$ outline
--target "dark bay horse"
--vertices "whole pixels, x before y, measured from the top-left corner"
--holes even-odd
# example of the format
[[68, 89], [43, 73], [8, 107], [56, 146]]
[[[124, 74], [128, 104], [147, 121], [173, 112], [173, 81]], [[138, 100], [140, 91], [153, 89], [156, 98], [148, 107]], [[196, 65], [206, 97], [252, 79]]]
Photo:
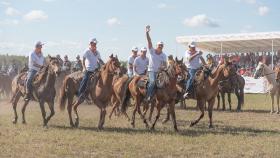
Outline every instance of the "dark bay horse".
[[[59, 59], [48, 56], [47, 63], [37, 74], [35, 77], [33, 84], [33, 98], [37, 101], [39, 102], [43, 120], [43, 125], [47, 127], [47, 124], [51, 118], [55, 114], [54, 107], [54, 100], [56, 93], [54, 85], [55, 85], [56, 78], [60, 71]], [[14, 117], [13, 124], [17, 123], [17, 121], [18, 117], [16, 108], [18, 103], [19, 99], [25, 95], [25, 83], [27, 75], [27, 74], [28, 73], [24, 72], [19, 74], [13, 79], [12, 84], [12, 92], [13, 96], [12, 97], [11, 102], [13, 106], [14, 113]], [[25, 115], [25, 111], [27, 104], [28, 106], [29, 101], [24, 101], [24, 104], [22, 108], [22, 123], [26, 124]], [[50, 109], [50, 114], [47, 118], [44, 104], [46, 101]]]
[[222, 110], [225, 110], [225, 95], [226, 93], [228, 97], [229, 109], [230, 110], [232, 109], [231, 102], [231, 93], [234, 92], [238, 100], [237, 111], [241, 111], [241, 108], [244, 103], [244, 94], [245, 80], [241, 75], [237, 74], [230, 77], [230, 78], [219, 82], [219, 92], [217, 96], [218, 101], [217, 108], [218, 110], [220, 106], [220, 94], [222, 98], [222, 106], [223, 104]]
[[[106, 108], [108, 104], [110, 101], [113, 91], [112, 84], [114, 75], [119, 71], [120, 65], [118, 58], [111, 55], [109, 61], [104, 65], [102, 67], [100, 71], [100, 75], [98, 75], [96, 79], [96, 83], [95, 88], [92, 83], [89, 88], [89, 92], [94, 104], [97, 105], [100, 110], [100, 117], [98, 127], [99, 129], [103, 129], [103, 126], [105, 122]], [[69, 93], [61, 93], [60, 100], [61, 105], [60, 103], [60, 108], [63, 109], [65, 108], [65, 101], [67, 96], [68, 98], [68, 111], [70, 123], [71, 126], [79, 127], [79, 117], [77, 109], [79, 105], [80, 105], [82, 101], [80, 99], [76, 102], [73, 104], [69, 104]], [[66, 76], [64, 83], [64, 85], [61, 90], [62, 92], [66, 92], [72, 88], [70, 84], [71, 80], [67, 82], [67, 78]], [[72, 116], [72, 106], [74, 111], [75, 117], [75, 123], [73, 123]]]

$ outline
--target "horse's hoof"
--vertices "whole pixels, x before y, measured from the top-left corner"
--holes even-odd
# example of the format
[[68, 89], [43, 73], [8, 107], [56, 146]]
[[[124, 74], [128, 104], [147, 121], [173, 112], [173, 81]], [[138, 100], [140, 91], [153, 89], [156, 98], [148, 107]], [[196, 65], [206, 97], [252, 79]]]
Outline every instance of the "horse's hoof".
[[79, 126], [79, 122], [76, 121], [74, 125], [74, 127], [78, 128]]
[[280, 111], [277, 111], [276, 114], [280, 114]]
[[26, 124], [26, 121], [24, 120], [23, 119], [22, 124]]
[[213, 125], [209, 125], [209, 129], [212, 129], [213, 127]]
[[275, 111], [271, 111], [270, 114], [273, 114], [274, 112]]
[[155, 129], [153, 125], [150, 129], [150, 131], [155, 131]]
[[15, 118], [12, 122], [13, 124], [17, 124], [17, 120]]
[[103, 126], [98, 126], [99, 131], [100, 130], [103, 130], [104, 129]]
[[131, 125], [134, 129], [135, 127], [135, 123], [133, 122], [131, 122]]
[[167, 122], [170, 120], [166, 118], [166, 120], [165, 118], [162, 122], [162, 124], [168, 123]]

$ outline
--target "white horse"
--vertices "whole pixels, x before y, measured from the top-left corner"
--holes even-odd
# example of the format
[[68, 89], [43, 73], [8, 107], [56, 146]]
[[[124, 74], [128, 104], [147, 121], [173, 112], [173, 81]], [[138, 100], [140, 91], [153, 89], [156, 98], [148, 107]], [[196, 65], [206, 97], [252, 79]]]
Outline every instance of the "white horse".
[[276, 113], [278, 114], [280, 113], [279, 106], [280, 85], [276, 82], [275, 77], [275, 72], [269, 67], [265, 64], [261, 62], [259, 62], [258, 67], [257, 65], [256, 71], [254, 75], [255, 80], [256, 79], [260, 77], [265, 77], [267, 79], [268, 83], [268, 91], [271, 97], [271, 113], [274, 113], [274, 97], [276, 94], [277, 98], [277, 104], [278, 108]]

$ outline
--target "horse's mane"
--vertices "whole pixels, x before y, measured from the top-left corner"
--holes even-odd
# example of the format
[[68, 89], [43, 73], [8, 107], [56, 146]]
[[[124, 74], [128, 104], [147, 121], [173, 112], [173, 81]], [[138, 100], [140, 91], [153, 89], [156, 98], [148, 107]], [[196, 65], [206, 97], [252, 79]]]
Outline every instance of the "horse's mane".
[[36, 84], [43, 83], [46, 79], [48, 73], [49, 65], [44, 66], [40, 71], [39, 70], [38, 77], [35, 79], [37, 80], [33, 83]]

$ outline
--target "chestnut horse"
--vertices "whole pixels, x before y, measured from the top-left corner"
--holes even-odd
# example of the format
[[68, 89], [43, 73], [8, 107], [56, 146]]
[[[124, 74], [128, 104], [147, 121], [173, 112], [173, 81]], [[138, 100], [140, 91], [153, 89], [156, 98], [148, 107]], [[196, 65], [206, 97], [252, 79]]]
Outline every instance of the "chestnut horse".
[[[59, 60], [50, 56], [49, 56], [47, 61], [47, 65], [45, 66], [39, 71], [35, 77], [33, 85], [33, 98], [37, 101], [39, 102], [43, 120], [43, 125], [47, 127], [47, 124], [51, 118], [55, 114], [54, 107], [54, 100], [56, 93], [55, 88], [55, 84], [56, 78], [60, 70]], [[13, 95], [11, 101], [13, 106], [14, 114], [14, 118], [13, 123], [16, 124], [17, 122], [18, 117], [16, 108], [18, 103], [19, 99], [25, 95], [25, 83], [27, 75], [27, 74], [28, 73], [24, 72], [19, 74], [13, 79], [12, 84], [12, 93]], [[24, 101], [24, 104], [22, 108], [22, 123], [24, 124], [26, 123], [25, 116], [25, 111], [27, 104], [28, 106], [29, 101]], [[46, 114], [44, 104], [46, 101], [48, 105], [50, 110], [50, 114], [46, 119]]]
[[[120, 63], [117, 57], [113, 57], [113, 55], [111, 55], [109, 61], [104, 65], [102, 67], [100, 71], [100, 75], [97, 76], [96, 81], [96, 86], [95, 84], [91, 84], [89, 88], [90, 95], [92, 99], [94, 104], [97, 105], [100, 110], [100, 117], [98, 127], [99, 129], [103, 129], [103, 126], [105, 122], [106, 110], [106, 108], [109, 102], [113, 92], [112, 84], [114, 75], [119, 71], [120, 67]], [[73, 123], [71, 113], [69, 113], [70, 125], [73, 126], [78, 127], [79, 125], [79, 117], [77, 109], [80, 104], [82, 103], [82, 99], [78, 99], [78, 101], [73, 104], [68, 104], [68, 109], [72, 109], [72, 105], [74, 110], [75, 118], [75, 123]], [[63, 104], [60, 104], [61, 109], [64, 109]]]
[[218, 91], [218, 87], [219, 81], [226, 79], [231, 76], [235, 74], [235, 70], [232, 64], [228, 62], [224, 64], [217, 67], [214, 73], [207, 77], [204, 70], [198, 70], [195, 76], [195, 89], [194, 89], [197, 102], [197, 106], [201, 112], [199, 118], [191, 122], [190, 126], [194, 126], [196, 124], [204, 117], [204, 113], [206, 102], [208, 102], [208, 106], [209, 124], [209, 128], [213, 128], [212, 119], [212, 115], [213, 107], [215, 102], [215, 98], [217, 95]]

